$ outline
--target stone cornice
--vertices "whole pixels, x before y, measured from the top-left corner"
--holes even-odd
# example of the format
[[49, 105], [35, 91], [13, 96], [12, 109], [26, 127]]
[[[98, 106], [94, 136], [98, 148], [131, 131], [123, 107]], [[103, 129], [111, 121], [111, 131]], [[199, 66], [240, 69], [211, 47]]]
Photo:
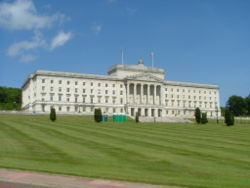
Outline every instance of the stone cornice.
[[108, 70], [108, 74], [110, 74], [117, 71], [118, 70], [128, 71], [135, 72], [151, 73], [164, 74], [165, 74], [165, 70], [164, 69], [156, 68], [151, 67], [143, 65], [144, 64], [134, 65], [126, 65], [118, 64], [113, 66]]
[[206, 84], [193, 83], [189, 82], [185, 82], [173, 81], [165, 80], [165, 83], [166, 85], [177, 86], [189, 87], [202, 88], [215, 89], [219, 89], [219, 86], [218, 85]]

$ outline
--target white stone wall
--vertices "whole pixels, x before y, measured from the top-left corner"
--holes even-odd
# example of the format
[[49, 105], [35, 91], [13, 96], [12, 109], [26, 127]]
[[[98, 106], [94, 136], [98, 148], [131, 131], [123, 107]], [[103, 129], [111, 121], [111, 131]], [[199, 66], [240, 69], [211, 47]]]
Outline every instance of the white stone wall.
[[70, 73], [47, 71], [37, 71], [35, 74], [30, 76], [23, 86], [23, 101], [22, 106], [25, 111], [40, 113], [49, 113], [52, 106], [56, 109], [57, 113], [68, 114], [93, 114], [95, 108], [101, 108], [103, 112], [110, 115], [114, 113], [125, 113], [134, 116], [136, 112], [140, 112], [141, 116], [154, 117], [194, 117], [194, 111], [196, 107], [200, 108], [202, 112], [206, 112], [209, 117], [213, 117], [220, 116], [220, 108], [217, 114], [216, 107], [220, 106], [219, 91], [218, 87], [213, 85], [197, 84], [181, 82], [166, 81], [162, 79], [156, 78], [152, 75], [135, 77], [135, 80], [110, 76], [93, 75], [74, 73]]

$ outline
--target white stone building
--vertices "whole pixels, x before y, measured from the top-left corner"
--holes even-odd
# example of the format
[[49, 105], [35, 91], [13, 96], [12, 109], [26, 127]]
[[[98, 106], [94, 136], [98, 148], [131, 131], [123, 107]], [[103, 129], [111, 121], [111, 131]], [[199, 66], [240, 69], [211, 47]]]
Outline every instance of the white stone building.
[[130, 116], [135, 116], [135, 112], [139, 112], [141, 116], [152, 117], [194, 117], [194, 108], [199, 107], [202, 112], [207, 112], [208, 117], [213, 117], [220, 116], [220, 108], [219, 87], [216, 85], [200, 84], [184, 82], [180, 82], [165, 80], [165, 71], [162, 69], [145, 66], [141, 60], [135, 65], [116, 65], [110, 68], [107, 75], [102, 75], [75, 73], [54, 71], [38, 70], [29, 76], [22, 87], [22, 110], [35, 113], [49, 113], [52, 106], [56, 109], [57, 113], [72, 114], [83, 114], [88, 115], [93, 114], [95, 108], [101, 108], [103, 112], [108, 114], [119, 113], [125, 113]]

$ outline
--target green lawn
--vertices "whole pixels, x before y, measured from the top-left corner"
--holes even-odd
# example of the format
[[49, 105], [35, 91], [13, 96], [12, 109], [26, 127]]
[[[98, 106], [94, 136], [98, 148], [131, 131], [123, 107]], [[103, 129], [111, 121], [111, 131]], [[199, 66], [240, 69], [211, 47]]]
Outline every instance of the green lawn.
[[57, 122], [49, 122], [48, 116], [36, 115], [0, 115], [0, 167], [7, 168], [11, 168], [67, 174], [82, 176], [112, 179], [159, 184], [175, 185], [191, 187], [210, 187], [225, 188], [239, 187], [243, 188], [250, 187], [250, 125], [239, 125], [228, 127], [221, 124], [209, 124], [205, 125], [187, 124], [165, 124], [141, 123], [137, 124], [131, 121], [126, 123], [114, 123], [110, 122], [97, 124], [93, 122], [92, 117], [70, 116], [58, 116]]

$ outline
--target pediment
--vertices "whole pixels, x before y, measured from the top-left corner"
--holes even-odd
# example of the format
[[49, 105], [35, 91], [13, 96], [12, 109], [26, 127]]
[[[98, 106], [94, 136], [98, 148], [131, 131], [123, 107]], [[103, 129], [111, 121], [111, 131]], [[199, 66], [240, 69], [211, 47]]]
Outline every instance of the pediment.
[[149, 74], [138, 74], [134, 75], [125, 77], [126, 80], [133, 80], [144, 81], [163, 82], [164, 80], [153, 75]]

